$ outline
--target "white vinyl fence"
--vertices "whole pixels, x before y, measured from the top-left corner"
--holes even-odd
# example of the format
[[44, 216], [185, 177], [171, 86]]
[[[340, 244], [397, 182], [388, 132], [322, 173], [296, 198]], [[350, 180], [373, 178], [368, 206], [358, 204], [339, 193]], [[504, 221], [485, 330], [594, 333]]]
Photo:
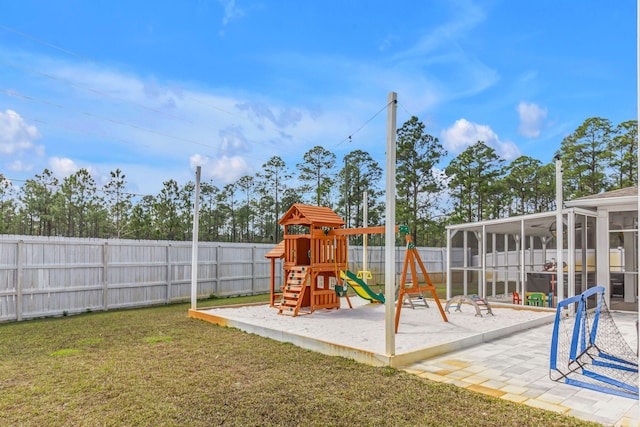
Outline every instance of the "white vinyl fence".
[[[191, 289], [191, 242], [83, 239], [73, 238], [55, 238], [0, 235], [0, 322], [114, 309], [164, 304], [189, 300]], [[249, 244], [200, 242], [198, 250], [198, 298], [268, 294], [270, 281], [270, 262], [264, 255], [274, 246], [270, 244]], [[421, 248], [420, 252], [426, 267], [431, 272], [445, 272], [446, 251], [441, 248]], [[384, 283], [384, 259], [383, 248], [368, 248], [369, 268], [374, 277], [372, 283]], [[349, 262], [352, 271], [362, 270], [362, 248], [350, 247]], [[276, 260], [276, 287], [283, 283], [281, 260]], [[399, 248], [396, 254], [398, 262], [396, 270], [400, 274], [405, 248]]]
[[[120, 308], [154, 305], [189, 300], [191, 288], [191, 242], [112, 240], [31, 237], [25, 236], [1, 236], [0, 241], [0, 321], [24, 319]], [[269, 244], [242, 244], [201, 242], [198, 251], [198, 297], [223, 297], [269, 293], [270, 273], [270, 261], [263, 256], [274, 246]], [[281, 275], [282, 267], [278, 261], [276, 272]]]

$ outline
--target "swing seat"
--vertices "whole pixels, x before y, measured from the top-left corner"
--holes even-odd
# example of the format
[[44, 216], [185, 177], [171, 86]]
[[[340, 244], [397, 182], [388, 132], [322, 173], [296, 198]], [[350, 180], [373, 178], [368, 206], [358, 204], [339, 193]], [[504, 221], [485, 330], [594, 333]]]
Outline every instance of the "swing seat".
[[336, 285], [335, 288], [335, 292], [337, 296], [341, 298], [346, 296], [347, 294], [347, 288], [346, 286]]

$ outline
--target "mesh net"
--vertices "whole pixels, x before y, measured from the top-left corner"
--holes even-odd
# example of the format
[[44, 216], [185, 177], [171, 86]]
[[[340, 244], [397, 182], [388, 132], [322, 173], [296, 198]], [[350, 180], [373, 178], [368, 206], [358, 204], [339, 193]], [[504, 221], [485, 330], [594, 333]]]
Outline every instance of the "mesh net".
[[604, 287], [595, 287], [578, 296], [570, 298], [558, 304], [552, 339], [550, 366], [550, 378], [555, 381], [561, 381], [570, 384], [617, 395], [634, 398], [638, 398], [638, 358], [636, 352], [632, 349], [618, 329], [604, 299]]

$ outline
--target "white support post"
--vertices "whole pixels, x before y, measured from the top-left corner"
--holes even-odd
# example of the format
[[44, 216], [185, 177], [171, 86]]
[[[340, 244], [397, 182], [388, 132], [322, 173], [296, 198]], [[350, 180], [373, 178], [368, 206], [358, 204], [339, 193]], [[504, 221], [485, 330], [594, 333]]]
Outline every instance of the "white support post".
[[[367, 278], [368, 272], [368, 234], [365, 233], [363, 236], [363, 268], [362, 279], [365, 284], [368, 284]], [[368, 227], [368, 192], [365, 190], [363, 193], [363, 225], [365, 228]]]
[[[504, 247], [503, 254], [503, 263], [504, 261], [503, 267], [505, 271], [504, 282], [505, 294], [508, 294], [508, 290], [510, 277], [509, 264], [509, 235], [504, 233], [503, 238], [503, 243]], [[516, 292], [522, 293], [522, 289], [518, 288], [517, 283], [515, 288]]]
[[496, 233], [491, 233], [492, 239], [492, 294], [494, 297], [497, 293], [497, 250], [496, 245], [497, 241], [497, 237]]
[[568, 292], [567, 298], [575, 296], [575, 292], [576, 288], [575, 283], [575, 266], [576, 262], [575, 255], [575, 213], [572, 211], [567, 214], [567, 238], [568, 254], [567, 258], [568, 270], [567, 274]]
[[524, 220], [521, 219], [520, 222], [521, 229], [520, 230], [520, 242], [521, 246], [520, 251], [520, 262], [519, 260], [520, 268], [519, 266], [520, 281], [523, 287], [526, 287], [526, 281], [525, 258], [526, 244], [525, 229]]
[[201, 167], [197, 166], [196, 171], [196, 182], [195, 187], [194, 208], [193, 225], [192, 248], [191, 282], [191, 309], [196, 311], [197, 305], [197, 292], [198, 270], [198, 245], [199, 223], [199, 208]]
[[446, 256], [446, 299], [449, 300], [452, 298], [452, 240], [453, 236], [450, 229], [448, 227], [446, 230], [447, 237]]
[[487, 298], [486, 283], [486, 255], [487, 257], [486, 248], [486, 225], [483, 225], [481, 234], [477, 235], [478, 241], [478, 252], [481, 258], [481, 272], [482, 276], [479, 280], [478, 286], [479, 284], [478, 294], [483, 298]]
[[581, 262], [582, 266], [581, 273], [581, 280], [582, 292], [586, 291], [588, 287], [588, 279], [589, 269], [587, 253], [589, 247], [589, 243], [587, 230], [587, 226], [589, 219], [585, 214], [580, 215], [581, 229]]
[[396, 124], [397, 94], [391, 91], [388, 96], [387, 136], [386, 153], [386, 198], [385, 221], [385, 347], [387, 356], [391, 356], [395, 355], [395, 283], [396, 279], [395, 250], [395, 206], [396, 184]]
[[556, 270], [557, 278], [556, 282], [558, 301], [561, 301], [565, 299], [564, 292], [564, 276], [563, 237], [564, 233], [563, 218], [563, 206], [562, 161], [558, 158], [555, 163], [556, 169], [556, 243], [557, 253], [556, 258], [557, 262], [557, 266]]
[[[513, 235], [516, 245], [515, 254], [516, 262], [515, 260], [516, 266], [522, 262], [522, 258], [520, 236], [518, 233]], [[521, 280], [521, 272], [519, 267], [516, 272], [516, 288], [522, 289], [523, 296], [526, 292], [526, 287], [524, 281]]]
[[464, 273], [463, 278], [463, 295], [468, 295], [468, 276], [469, 258], [468, 237], [468, 231], [464, 229], [463, 234], [463, 269]]
[[534, 272], [535, 268], [535, 240], [534, 236], [529, 236], [529, 270]]

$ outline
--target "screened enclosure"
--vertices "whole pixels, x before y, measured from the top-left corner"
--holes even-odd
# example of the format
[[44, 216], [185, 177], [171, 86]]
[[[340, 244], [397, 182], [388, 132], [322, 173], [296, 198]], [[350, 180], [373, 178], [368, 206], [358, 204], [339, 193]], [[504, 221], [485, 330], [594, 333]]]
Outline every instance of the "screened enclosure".
[[[448, 256], [447, 285], [447, 299], [457, 295], [477, 294], [484, 298], [508, 298], [511, 302], [514, 292], [523, 297], [531, 293], [542, 293], [545, 297], [548, 305], [555, 306], [554, 302], [580, 293], [596, 284], [597, 247], [596, 236], [596, 212], [580, 208], [569, 208], [562, 211], [562, 226], [558, 228], [556, 211], [495, 220], [447, 226], [447, 252]], [[562, 267], [557, 264], [561, 257]]]

